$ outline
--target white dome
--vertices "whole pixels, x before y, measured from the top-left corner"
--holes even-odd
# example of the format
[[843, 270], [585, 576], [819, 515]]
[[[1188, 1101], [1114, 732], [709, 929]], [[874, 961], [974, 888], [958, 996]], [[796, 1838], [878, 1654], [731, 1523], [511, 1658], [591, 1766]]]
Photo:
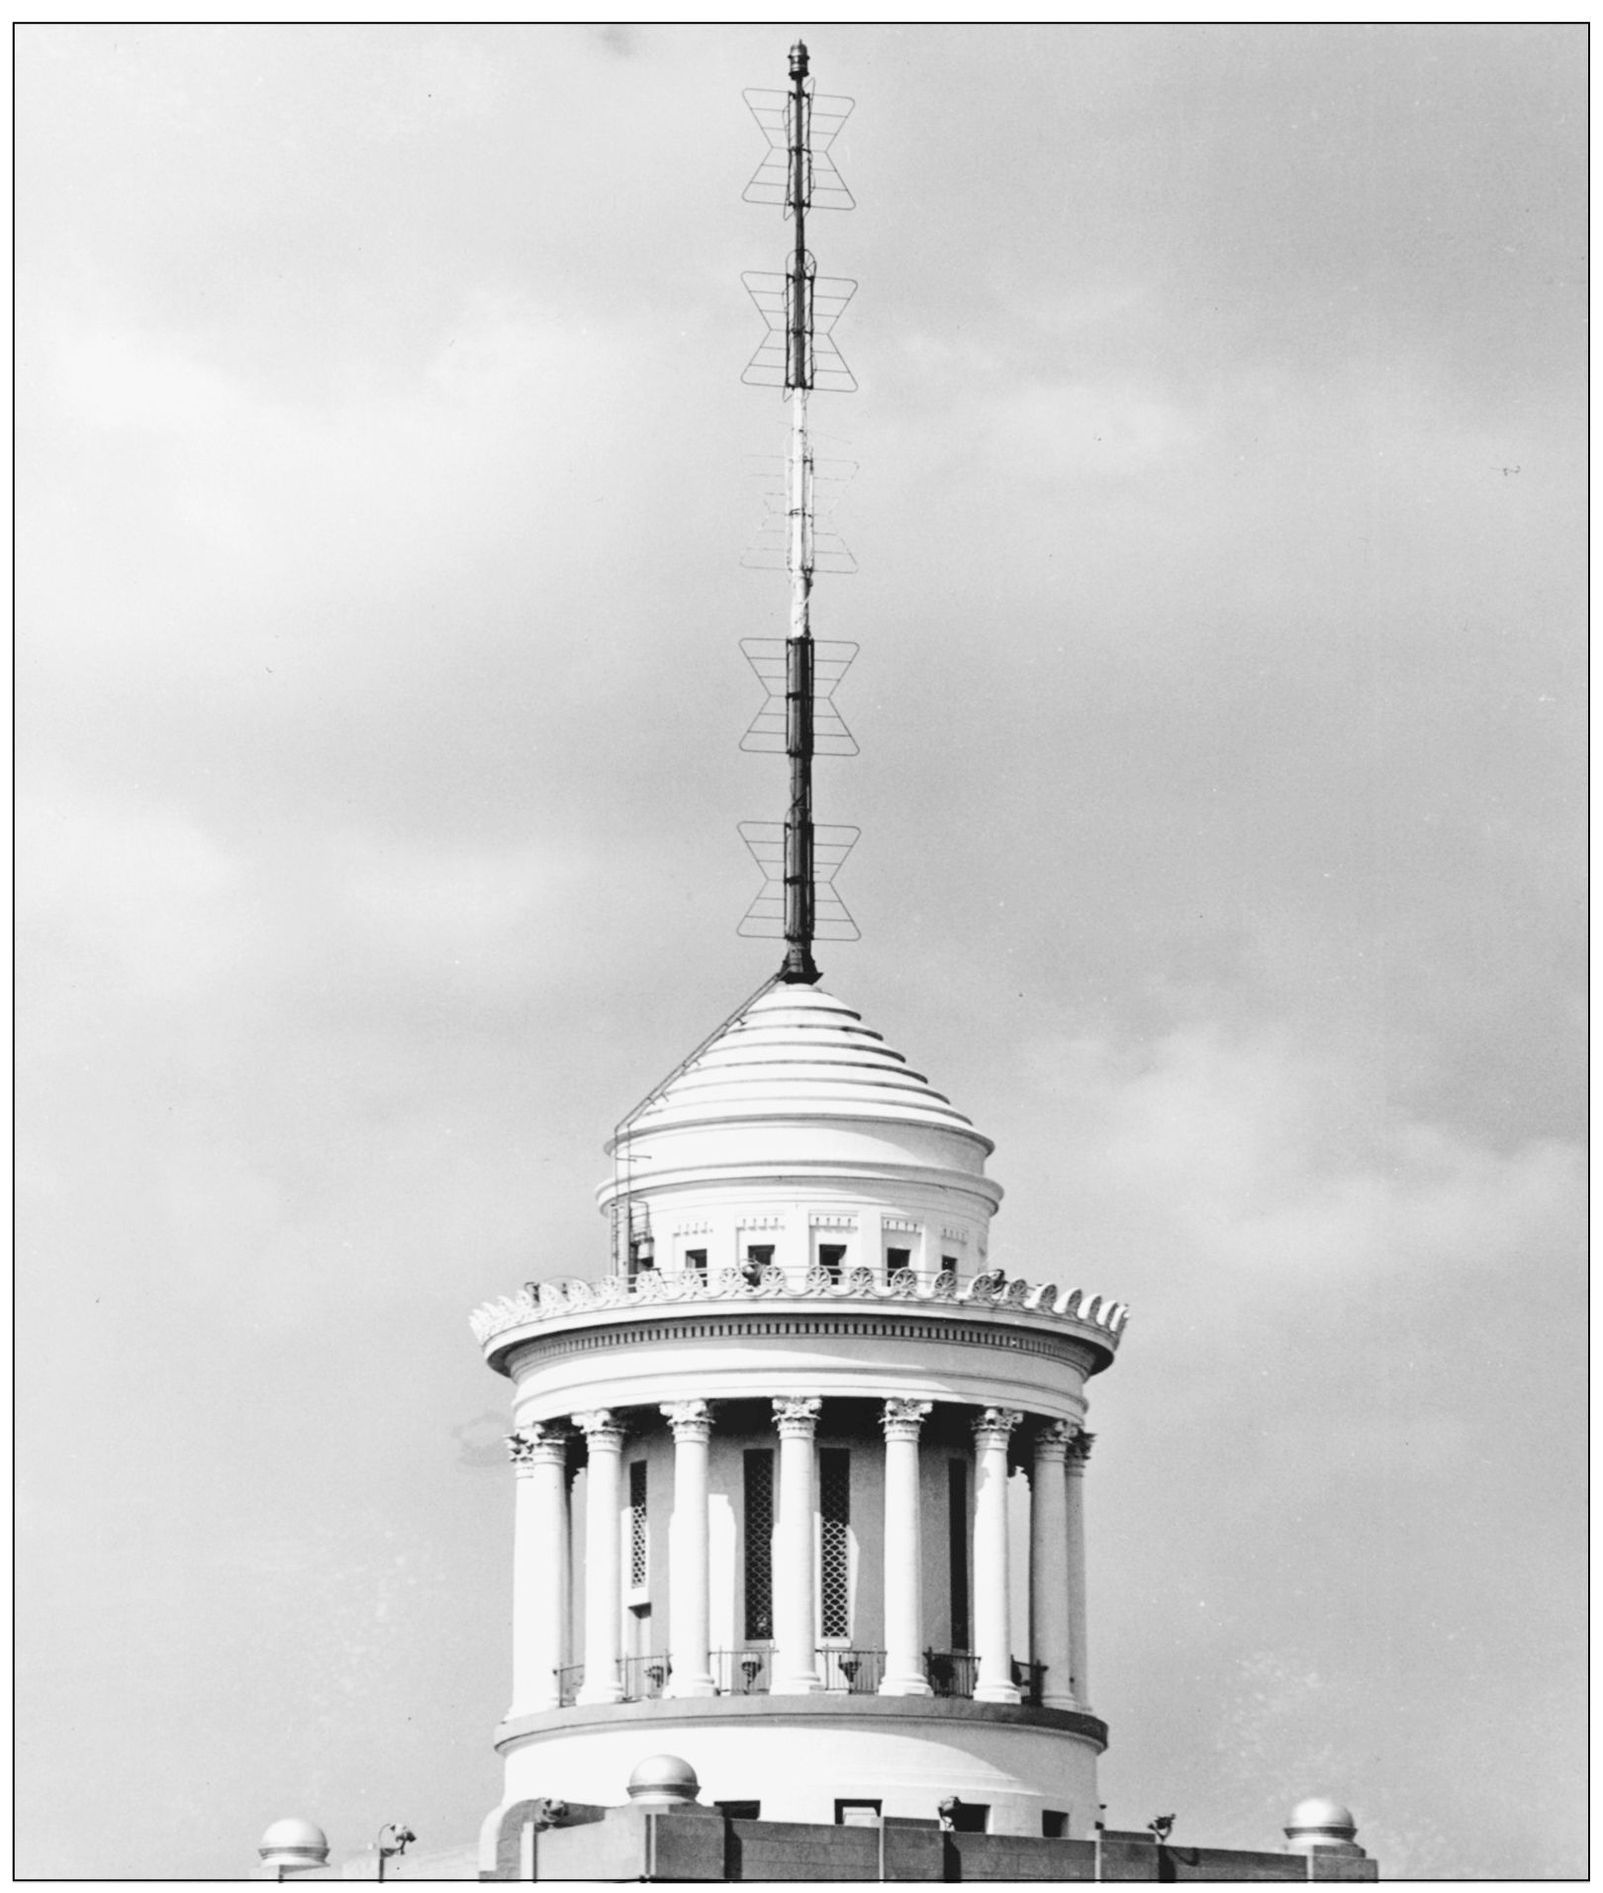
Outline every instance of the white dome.
[[632, 1800], [644, 1805], [695, 1803], [699, 1793], [699, 1782], [694, 1768], [682, 1758], [669, 1754], [658, 1754], [646, 1758], [634, 1768], [628, 1780], [627, 1791]]
[[749, 1239], [778, 1248], [773, 1260], [793, 1270], [798, 1286], [814, 1259], [808, 1231], [842, 1219], [859, 1233], [851, 1264], [882, 1265], [881, 1242], [923, 1256], [913, 1264], [931, 1275], [945, 1265], [968, 1275], [983, 1265], [989, 1221], [1002, 1197], [1001, 1187], [984, 1174], [990, 1141], [850, 1007], [817, 988], [782, 984], [765, 989], [655, 1090], [608, 1145], [614, 1173], [596, 1192], [603, 1213], [627, 1198], [633, 1231], [650, 1234], [654, 1267], [679, 1270], [692, 1247], [714, 1270], [744, 1261]]
[[320, 1864], [328, 1859], [329, 1843], [323, 1830], [311, 1821], [296, 1817], [286, 1817], [271, 1824], [262, 1836], [258, 1851], [266, 1865]]
[[728, 1025], [636, 1115], [626, 1135], [638, 1137], [659, 1131], [803, 1118], [857, 1119], [958, 1133], [989, 1152], [993, 1147], [962, 1114], [854, 1011], [829, 994], [805, 985], [779, 985], [764, 992]]
[[1356, 1832], [1356, 1823], [1350, 1809], [1326, 1797], [1312, 1797], [1300, 1801], [1293, 1810], [1287, 1832], [1330, 1831], [1349, 1836]]

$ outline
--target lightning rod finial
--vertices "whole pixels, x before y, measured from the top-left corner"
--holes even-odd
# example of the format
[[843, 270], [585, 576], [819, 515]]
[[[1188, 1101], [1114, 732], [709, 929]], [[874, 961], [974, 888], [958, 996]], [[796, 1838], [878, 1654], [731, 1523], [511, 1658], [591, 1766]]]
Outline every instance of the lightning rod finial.
[[807, 77], [808, 71], [808, 52], [804, 42], [798, 39], [789, 50], [789, 75], [793, 80]]

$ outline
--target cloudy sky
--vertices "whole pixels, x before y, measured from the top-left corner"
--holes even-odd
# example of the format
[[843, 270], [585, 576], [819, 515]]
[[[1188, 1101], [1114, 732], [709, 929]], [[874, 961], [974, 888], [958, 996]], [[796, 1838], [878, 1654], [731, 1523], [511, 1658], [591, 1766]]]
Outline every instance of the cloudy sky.
[[[860, 573], [819, 583], [815, 627], [863, 647], [841, 700], [864, 754], [821, 766], [820, 815], [865, 831], [841, 885], [865, 937], [825, 953], [826, 979], [998, 1140], [997, 1261], [1134, 1305], [1120, 1363], [1093, 1391], [1093, 1639], [1111, 1821], [1178, 1810], [1177, 1839], [1266, 1846], [1303, 1792], [1339, 1794], [1392, 1874], [1564, 1874], [1583, 1866], [1581, 1060], [1584, 42], [1582, 28], [830, 28], [810, 34], [819, 86], [859, 102], [836, 152], [860, 207], [812, 225], [820, 269], [862, 283], [839, 337], [862, 392], [818, 401], [827, 448], [859, 467], [837, 510]], [[239, 1871], [271, 1817], [313, 1815], [346, 1853], [398, 1818], [433, 1844], [469, 1837], [499, 1791], [489, 1732], [507, 1702], [511, 1495], [500, 1383], [477, 1360], [465, 1311], [535, 1274], [602, 1271], [601, 1143], [614, 1120], [772, 968], [775, 952], [734, 934], [756, 882], [733, 824], [780, 814], [781, 766], [736, 746], [759, 698], [737, 640], [782, 630], [784, 580], [740, 566], [783, 435], [780, 398], [738, 380], [760, 331], [738, 274], [782, 264], [783, 222], [739, 199], [761, 147], [740, 89], [783, 84], [789, 29], [116, 28], [24, 28], [17, 46], [21, 1169], [19, 1868], [42, 1875]]]

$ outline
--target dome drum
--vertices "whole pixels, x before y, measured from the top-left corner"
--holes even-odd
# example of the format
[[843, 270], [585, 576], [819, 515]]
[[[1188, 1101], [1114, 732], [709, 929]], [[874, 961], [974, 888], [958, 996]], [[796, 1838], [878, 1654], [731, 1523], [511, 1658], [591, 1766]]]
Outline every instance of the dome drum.
[[611, 1146], [615, 1173], [598, 1194], [613, 1223], [614, 1271], [603, 1280], [540, 1280], [475, 1312], [472, 1325], [491, 1366], [512, 1380], [516, 1501], [513, 1698], [499, 1736], [510, 1796], [539, 1793], [596, 1803], [641, 1742], [688, 1759], [712, 1802], [762, 1802], [769, 1819], [829, 1821], [868, 1794], [884, 1812], [927, 1818], [942, 1793], [990, 1810], [992, 1832], [1089, 1834], [1096, 1817], [1095, 1766], [1107, 1732], [1090, 1711], [1084, 1557], [1085, 1385], [1115, 1358], [1127, 1311], [1113, 1300], [991, 1268], [988, 1229], [1002, 1190], [983, 1173], [991, 1142], [845, 1006], [812, 988], [780, 987], [762, 994], [632, 1113]]
[[1074, 1712], [1021, 1711], [967, 1701], [817, 1697], [778, 1699], [736, 1697], [707, 1701], [651, 1700], [624, 1704], [604, 1713], [572, 1709], [508, 1723], [498, 1733], [509, 1797], [559, 1792], [571, 1802], [612, 1800], [642, 1750], [660, 1746], [694, 1756], [702, 1807], [756, 1807], [762, 1820], [833, 1824], [843, 1802], [874, 1801], [885, 1816], [930, 1820], [947, 1794], [986, 1809], [991, 1833], [1039, 1836], [1045, 1815], [1061, 1814], [1068, 1835], [1089, 1839], [1098, 1816], [1095, 1764], [1107, 1740], [1105, 1726], [1093, 1716]]
[[[783, 1818], [818, 1818], [819, 1795], [849, 1796], [861, 1780], [841, 1771], [835, 1736], [816, 1752], [817, 1716], [832, 1705], [859, 1730], [891, 1716], [903, 1743], [935, 1747], [921, 1767], [953, 1771], [952, 1793], [992, 1788], [1032, 1807], [1062, 1779], [1064, 1743], [1092, 1763], [1104, 1731], [1088, 1712], [1080, 1491], [1089, 1442], [1078, 1421], [1004, 1406], [963, 1404], [884, 1380], [879, 1393], [758, 1392], [755, 1378], [738, 1397], [622, 1402], [530, 1419], [508, 1440], [519, 1481], [518, 1546], [540, 1557], [543, 1581], [519, 1591], [514, 1698], [501, 1739], [510, 1763], [529, 1743], [539, 1747], [542, 1790], [584, 1800], [616, 1714], [653, 1703], [696, 1724], [695, 1766], [734, 1799], [733, 1758], [805, 1714], [815, 1747], [806, 1807]], [[972, 1762], [971, 1749], [1001, 1744], [1011, 1757], [1005, 1789]], [[714, 1732], [755, 1712], [733, 1749]]]

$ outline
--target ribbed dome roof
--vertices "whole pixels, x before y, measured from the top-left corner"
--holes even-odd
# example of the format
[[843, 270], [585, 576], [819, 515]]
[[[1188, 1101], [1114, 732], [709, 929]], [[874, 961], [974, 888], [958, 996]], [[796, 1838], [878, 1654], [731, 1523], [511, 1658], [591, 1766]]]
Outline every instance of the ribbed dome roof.
[[628, 1132], [634, 1135], [704, 1124], [811, 1117], [896, 1122], [963, 1134], [989, 1151], [993, 1145], [959, 1112], [852, 1010], [834, 997], [813, 987], [785, 983], [766, 990], [729, 1024], [634, 1117]]

